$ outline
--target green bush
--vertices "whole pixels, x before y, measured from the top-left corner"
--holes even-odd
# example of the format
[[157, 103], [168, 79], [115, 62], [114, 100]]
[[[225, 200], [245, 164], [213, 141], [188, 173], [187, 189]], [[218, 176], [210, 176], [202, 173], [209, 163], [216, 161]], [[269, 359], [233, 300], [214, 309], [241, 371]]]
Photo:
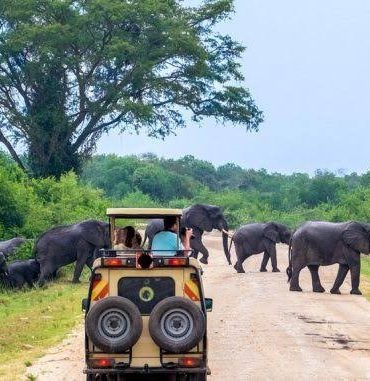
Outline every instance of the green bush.
[[[18, 235], [23, 235], [28, 238], [35, 238], [46, 230], [54, 226], [72, 223], [86, 219], [93, 218], [105, 220], [105, 209], [110, 206], [133, 207], [163, 207], [184, 208], [196, 203], [206, 203], [222, 206], [231, 228], [236, 228], [244, 223], [274, 220], [295, 228], [307, 220], [319, 220], [338, 221], [353, 220], [370, 221], [370, 172], [361, 176], [354, 173], [342, 177], [326, 171], [318, 171], [312, 179], [307, 174], [297, 173], [286, 175], [259, 170], [245, 169], [231, 163], [215, 168], [211, 163], [189, 156], [179, 159], [161, 159], [150, 153], [141, 157], [135, 156], [119, 157], [115, 155], [97, 156], [86, 163], [80, 180], [73, 172], [63, 175], [58, 181], [53, 178], [39, 179], [30, 179], [5, 155], [0, 153], [0, 239], [6, 239]], [[25, 246], [19, 253], [20, 257], [25, 258], [32, 254], [29, 246]]]

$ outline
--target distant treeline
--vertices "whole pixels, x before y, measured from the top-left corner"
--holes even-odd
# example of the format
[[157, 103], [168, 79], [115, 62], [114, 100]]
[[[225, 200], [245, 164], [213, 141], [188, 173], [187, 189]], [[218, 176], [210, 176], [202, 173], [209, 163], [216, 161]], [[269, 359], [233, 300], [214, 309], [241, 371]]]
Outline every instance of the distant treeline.
[[370, 220], [370, 171], [362, 176], [355, 173], [340, 176], [328, 171], [318, 170], [313, 177], [303, 173], [295, 173], [291, 175], [284, 175], [277, 173], [269, 173], [265, 170], [244, 169], [232, 162], [216, 167], [212, 163], [187, 156], [176, 160], [159, 158], [151, 153], [140, 156], [128, 156], [104, 155], [96, 156], [85, 165], [81, 178], [82, 182], [91, 186], [102, 189], [109, 198], [122, 201], [124, 205], [146, 206], [163, 205], [182, 207], [198, 202], [222, 205], [233, 227], [249, 221], [274, 220], [280, 221], [293, 227], [308, 219], [325, 219], [335, 221], [352, 219]]
[[352, 220], [370, 221], [370, 172], [360, 175], [354, 173], [342, 176], [326, 171], [317, 171], [313, 177], [303, 173], [284, 175], [277, 173], [269, 173], [265, 170], [244, 169], [232, 163], [217, 167], [206, 161], [199, 160], [190, 155], [177, 160], [159, 158], [152, 154], [120, 157], [115, 155], [98, 155], [87, 162], [79, 176], [71, 172], [62, 176], [59, 181], [52, 178], [40, 179], [31, 179], [19, 169], [7, 155], [0, 153], [0, 240], [19, 234], [32, 238], [52, 226], [92, 218], [105, 219], [105, 208], [109, 206], [156, 207], [165, 206], [182, 208], [195, 203], [208, 203], [222, 206], [231, 226], [236, 227], [246, 222], [274, 220], [295, 227], [306, 220], [320, 219], [333, 221]]

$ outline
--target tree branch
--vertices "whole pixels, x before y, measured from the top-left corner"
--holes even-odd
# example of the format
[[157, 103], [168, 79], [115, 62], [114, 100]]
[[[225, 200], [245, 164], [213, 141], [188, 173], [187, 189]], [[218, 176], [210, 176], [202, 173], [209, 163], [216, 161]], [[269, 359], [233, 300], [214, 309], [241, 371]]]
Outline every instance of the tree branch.
[[27, 173], [27, 171], [21, 160], [9, 141], [2, 132], [0, 129], [0, 142], [2, 142], [6, 147], [13, 158], [22, 170]]

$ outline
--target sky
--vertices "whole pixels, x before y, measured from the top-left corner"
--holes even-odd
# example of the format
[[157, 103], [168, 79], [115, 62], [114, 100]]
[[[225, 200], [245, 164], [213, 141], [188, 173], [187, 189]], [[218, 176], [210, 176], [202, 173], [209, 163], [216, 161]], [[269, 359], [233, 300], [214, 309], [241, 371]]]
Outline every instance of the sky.
[[242, 60], [242, 71], [246, 78], [245, 86], [249, 88], [258, 106], [264, 113], [265, 119], [257, 133], [246, 132], [244, 127], [229, 124], [221, 126], [211, 119], [204, 119], [199, 126], [189, 122], [187, 128], [177, 130], [176, 136], [170, 136], [164, 141], [147, 137], [143, 134], [138, 136], [113, 132], [101, 138], [96, 153], [114, 153], [122, 155], [152, 152], [161, 157], [176, 158], [189, 154], [217, 165], [233, 162], [245, 168], [266, 169], [270, 172], [290, 173], [295, 172], [307, 172], [313, 174], [316, 169], [361, 173], [370, 170], [370, 0], [235, 0], [235, 13], [230, 21], [222, 24], [219, 28], [222, 32], [227, 33], [247, 47]]

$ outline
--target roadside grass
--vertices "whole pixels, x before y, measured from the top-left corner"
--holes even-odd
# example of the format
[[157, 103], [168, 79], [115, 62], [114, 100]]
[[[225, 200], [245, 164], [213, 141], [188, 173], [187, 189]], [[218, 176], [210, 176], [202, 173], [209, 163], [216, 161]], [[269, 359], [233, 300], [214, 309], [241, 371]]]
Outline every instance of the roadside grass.
[[38, 357], [42, 356], [49, 347], [58, 343], [81, 321], [83, 314], [81, 310], [81, 299], [87, 296], [89, 271], [83, 274], [80, 284], [71, 284], [71, 269], [66, 269], [57, 280], [42, 288], [25, 289], [18, 291], [0, 291], [0, 380], [13, 380], [20, 379], [27, 369]]
[[360, 288], [363, 293], [363, 294], [370, 302], [370, 256], [362, 256], [361, 263], [361, 279]]

